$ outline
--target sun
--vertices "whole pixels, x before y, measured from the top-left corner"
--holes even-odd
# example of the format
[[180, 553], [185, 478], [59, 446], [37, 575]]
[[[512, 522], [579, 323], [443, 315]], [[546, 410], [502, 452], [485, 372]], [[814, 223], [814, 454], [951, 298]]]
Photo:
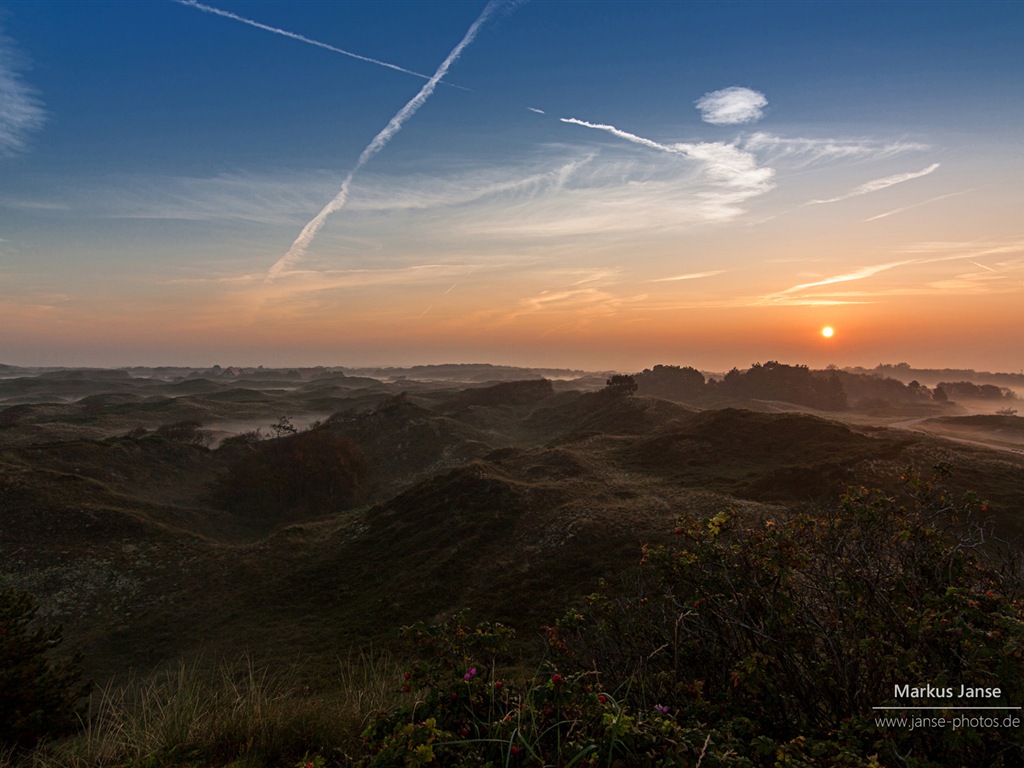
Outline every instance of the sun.
[[831, 338], [834, 334], [834, 329], [830, 326], [826, 326], [821, 329], [821, 335], [826, 338]]

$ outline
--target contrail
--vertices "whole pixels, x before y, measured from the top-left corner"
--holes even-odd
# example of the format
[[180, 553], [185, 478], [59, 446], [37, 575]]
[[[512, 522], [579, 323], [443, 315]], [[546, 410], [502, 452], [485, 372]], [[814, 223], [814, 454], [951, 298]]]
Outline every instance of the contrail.
[[951, 197], [960, 195], [975, 191], [976, 188], [969, 189], [951, 193], [931, 198], [917, 203], [879, 214], [864, 220], [866, 222], [878, 220], [937, 201]]
[[664, 145], [622, 130], [610, 125], [593, 123], [573, 118], [560, 118], [560, 122], [577, 125], [593, 129], [604, 131], [637, 144], [661, 151], [689, 156], [691, 154], [680, 148]]
[[941, 163], [935, 163], [920, 171], [898, 174], [870, 181], [860, 185], [849, 193], [831, 199], [816, 199], [810, 201], [804, 205], [825, 204], [843, 201], [850, 198], [880, 191], [889, 187], [922, 177], [931, 174], [940, 167]]
[[413, 75], [425, 80], [429, 80], [430, 76], [400, 66], [354, 53], [286, 30], [264, 24], [251, 19], [192, 0], [175, 0], [180, 4], [198, 9], [204, 12], [216, 15], [243, 23], [250, 26], [312, 45], [362, 61], [374, 64], [407, 74]]
[[369, 160], [383, 149], [391, 139], [428, 99], [454, 62], [458, 59], [462, 52], [475, 38], [480, 28], [505, 0], [490, 0], [480, 15], [468, 30], [463, 38], [413, 98], [400, 110], [391, 119], [362, 152], [353, 168], [343, 182], [339, 192], [303, 229], [286, 254], [270, 267], [264, 281], [265, 285], [300, 260], [328, 217], [345, 206], [353, 178]]

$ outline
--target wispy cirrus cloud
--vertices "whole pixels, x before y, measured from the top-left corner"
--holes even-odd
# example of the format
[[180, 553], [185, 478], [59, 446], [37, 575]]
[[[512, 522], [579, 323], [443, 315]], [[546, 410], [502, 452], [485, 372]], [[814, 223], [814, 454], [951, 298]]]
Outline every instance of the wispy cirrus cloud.
[[908, 141], [889, 141], [867, 138], [824, 138], [784, 137], [764, 132], [757, 132], [743, 139], [742, 145], [745, 150], [758, 153], [770, 161], [787, 160], [791, 163], [809, 164], [821, 161], [883, 159], [907, 152], [925, 151], [932, 147], [924, 143]]
[[[955, 294], [959, 291], [977, 293], [1019, 290], [1020, 283], [1005, 277], [1024, 270], [1024, 260], [1014, 259], [998, 264], [996, 269], [977, 263], [977, 257], [998, 254], [1024, 253], [1024, 241], [1013, 240], [1003, 243], [974, 243], [944, 242], [921, 243], [903, 251], [922, 255], [857, 268], [853, 270], [796, 285], [761, 297], [753, 303], [759, 306], [772, 306], [862, 303], [879, 300], [888, 296]], [[945, 278], [917, 273], [907, 285], [889, 285], [871, 290], [818, 290], [830, 286], [865, 280], [887, 272], [903, 268], [946, 263], [954, 267], [957, 262], [966, 262], [980, 269], [969, 272], [955, 271]]]
[[0, 30], [0, 157], [10, 156], [25, 150], [28, 137], [45, 123], [45, 112], [38, 94], [24, 79], [22, 74], [25, 65], [13, 42]]
[[705, 218], [711, 220], [731, 219], [744, 211], [738, 206], [747, 200], [765, 193], [774, 188], [772, 168], [759, 166], [755, 156], [733, 144], [718, 142], [681, 143], [665, 144], [628, 132], [611, 125], [594, 123], [574, 118], [560, 118], [561, 122], [604, 132], [638, 145], [661, 152], [678, 155], [702, 163], [704, 175], [720, 189], [703, 192]]
[[541, 314], [556, 315], [568, 315], [574, 319], [566, 325], [548, 329], [543, 335], [580, 328], [595, 318], [615, 315], [624, 307], [645, 301], [648, 297], [644, 294], [626, 296], [616, 290], [616, 283], [612, 274], [599, 270], [599, 277], [594, 280], [579, 281], [566, 286], [545, 290], [521, 299], [511, 312], [498, 314], [502, 322], [512, 322], [524, 316]]
[[834, 203], [854, 197], [872, 193], [912, 180], [929, 175], [940, 167], [940, 163], [934, 163], [920, 171], [896, 174], [869, 181], [860, 185], [848, 193], [833, 198], [810, 200], [807, 205]]
[[979, 188], [970, 188], [972, 189], [963, 190], [933, 197], [926, 200], [885, 212], [865, 219], [865, 223], [882, 219], [935, 202], [945, 199], [969, 193], [974, 191]]
[[694, 280], [723, 274], [726, 270], [709, 271], [692, 273], [668, 277], [653, 279], [647, 282], [672, 282]]
[[754, 122], [763, 118], [763, 109], [769, 104], [766, 96], [761, 92], [748, 88], [735, 86], [707, 93], [695, 102], [703, 121], [715, 125], [736, 125]]

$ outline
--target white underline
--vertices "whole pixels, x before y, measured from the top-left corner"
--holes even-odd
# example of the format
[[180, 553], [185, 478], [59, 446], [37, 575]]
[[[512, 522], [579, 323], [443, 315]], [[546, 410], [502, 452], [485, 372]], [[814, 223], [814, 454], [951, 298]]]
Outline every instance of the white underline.
[[975, 707], [952, 707], [948, 706], [910, 707], [876, 707], [871, 708], [875, 710], [950, 710], [954, 711], [961, 710], [1019, 710], [1023, 707], [1018, 706], [1006, 707], [987, 707], [983, 706]]

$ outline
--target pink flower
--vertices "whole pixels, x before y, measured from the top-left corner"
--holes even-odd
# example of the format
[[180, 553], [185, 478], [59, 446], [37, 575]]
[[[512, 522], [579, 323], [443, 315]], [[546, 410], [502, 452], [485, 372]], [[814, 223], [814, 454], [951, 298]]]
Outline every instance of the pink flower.
[[474, 678], [478, 670], [474, 667], [469, 667], [463, 677], [464, 681], [468, 682]]
[[551, 676], [551, 682], [556, 688], [561, 686], [563, 682], [563, 679], [561, 675], [556, 673]]

